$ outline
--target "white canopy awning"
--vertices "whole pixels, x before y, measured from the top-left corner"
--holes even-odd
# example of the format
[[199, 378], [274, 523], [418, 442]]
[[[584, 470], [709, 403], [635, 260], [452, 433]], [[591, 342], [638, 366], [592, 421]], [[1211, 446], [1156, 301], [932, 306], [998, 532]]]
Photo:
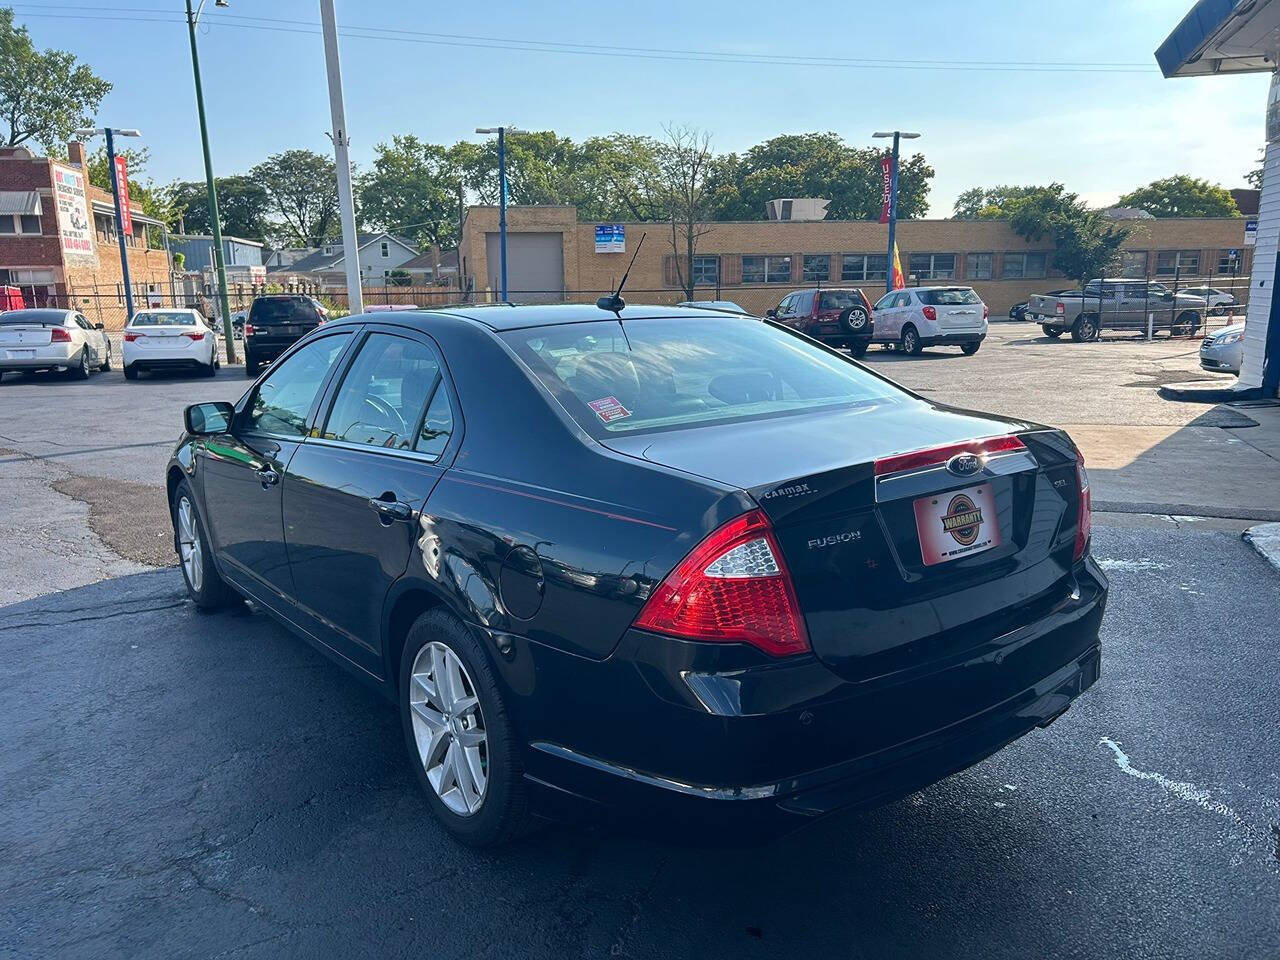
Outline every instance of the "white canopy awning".
[[35, 191], [0, 191], [0, 215], [41, 215], [41, 202], [39, 193]]

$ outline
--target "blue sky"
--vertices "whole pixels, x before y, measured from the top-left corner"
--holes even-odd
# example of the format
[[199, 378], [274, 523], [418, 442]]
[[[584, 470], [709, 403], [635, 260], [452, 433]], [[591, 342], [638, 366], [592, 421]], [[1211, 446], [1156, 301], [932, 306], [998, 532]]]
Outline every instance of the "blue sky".
[[[367, 164], [376, 143], [403, 131], [446, 144], [473, 136], [474, 127], [505, 123], [582, 138], [614, 131], [659, 134], [664, 121], [691, 124], [710, 130], [717, 151], [741, 150], [776, 133], [834, 129], [853, 144], [869, 144], [872, 131], [896, 126], [925, 134], [916, 144], [936, 169], [930, 215], [948, 216], [956, 194], [972, 185], [1061, 181], [1094, 204], [1158, 177], [1182, 172], [1239, 187], [1259, 152], [1268, 79], [1264, 76], [1163, 80], [1151, 54], [1186, 11], [1192, 0], [993, 0], [964, 4], [939, 0], [870, 3], [806, 0], [786, 5], [750, 0], [518, 3], [446, 4], [404, 0], [336, 0], [339, 26], [599, 45], [848, 59], [963, 60], [1149, 65], [1144, 72], [957, 71], [626, 59], [344, 37], [341, 47], [353, 160]], [[240, 173], [270, 153], [299, 145], [327, 152], [328, 100], [316, 0], [233, 0], [225, 11], [207, 3], [199, 40], [216, 173]], [[122, 0], [121, 6], [73, 0], [13, 0], [17, 21], [26, 23], [38, 45], [69, 49], [115, 85], [100, 111], [99, 122], [140, 128], [152, 155], [147, 174], [160, 182], [203, 177], [182, 0]], [[279, 31], [232, 26], [234, 16], [275, 18]]]

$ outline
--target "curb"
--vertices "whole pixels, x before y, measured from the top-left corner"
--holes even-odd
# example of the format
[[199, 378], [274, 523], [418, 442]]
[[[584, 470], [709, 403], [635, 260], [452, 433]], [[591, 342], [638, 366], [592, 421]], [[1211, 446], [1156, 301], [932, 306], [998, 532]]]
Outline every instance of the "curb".
[[1250, 520], [1262, 522], [1264, 526], [1274, 526], [1280, 529], [1280, 510], [1169, 503], [1154, 502], [1093, 500], [1092, 505], [1095, 512], [1130, 514], [1148, 514], [1210, 517], [1217, 519]]
[[1254, 548], [1256, 552], [1269, 562], [1276, 570], [1280, 572], [1280, 523], [1272, 522], [1259, 525], [1249, 528], [1242, 533], [1242, 538]]

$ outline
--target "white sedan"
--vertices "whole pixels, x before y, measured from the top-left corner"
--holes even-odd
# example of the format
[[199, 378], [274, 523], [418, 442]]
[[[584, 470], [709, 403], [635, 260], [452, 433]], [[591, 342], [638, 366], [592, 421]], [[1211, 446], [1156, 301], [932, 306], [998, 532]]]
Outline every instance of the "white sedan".
[[192, 369], [206, 376], [213, 376], [220, 364], [220, 354], [214, 330], [207, 325], [202, 315], [194, 309], [148, 309], [136, 313], [125, 329], [123, 335], [123, 368], [126, 379], [136, 379], [141, 371], [148, 370]]
[[86, 379], [92, 370], [109, 370], [111, 363], [111, 342], [102, 331], [102, 324], [92, 324], [76, 310], [48, 308], [8, 310], [0, 315], [0, 378], [7, 371], [60, 370], [75, 378]]

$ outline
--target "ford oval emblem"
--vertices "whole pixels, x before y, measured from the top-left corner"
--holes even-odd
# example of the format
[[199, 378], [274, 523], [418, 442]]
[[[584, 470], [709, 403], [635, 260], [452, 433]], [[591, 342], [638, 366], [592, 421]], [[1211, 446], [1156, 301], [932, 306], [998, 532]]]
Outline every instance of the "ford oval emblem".
[[970, 476], [976, 473], [981, 469], [982, 463], [980, 458], [977, 454], [967, 452], [954, 455], [946, 462], [946, 470], [957, 476]]

